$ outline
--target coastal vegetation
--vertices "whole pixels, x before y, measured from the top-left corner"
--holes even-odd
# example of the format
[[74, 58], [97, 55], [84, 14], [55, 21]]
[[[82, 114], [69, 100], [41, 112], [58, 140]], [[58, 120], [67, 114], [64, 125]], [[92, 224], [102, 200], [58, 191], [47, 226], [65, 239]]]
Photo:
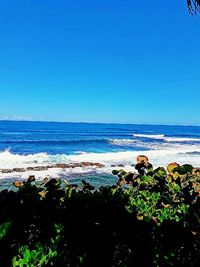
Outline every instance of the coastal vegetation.
[[81, 184], [69, 184], [66, 180], [56, 179], [37, 181], [34, 176], [30, 176], [27, 181], [15, 181], [13, 190], [1, 190], [0, 195], [0, 265], [5, 267], [9, 266], [18, 267], [27, 266], [31, 267], [48, 266], [83, 266], [87, 267], [106, 266], [149, 266], [161, 267], [170, 266], [199, 266], [200, 262], [200, 169], [187, 164], [181, 166], [176, 163], [169, 164], [166, 169], [162, 167], [154, 169], [146, 156], [137, 156], [136, 172], [127, 172], [121, 169], [112, 171], [118, 181], [115, 185], [96, 188], [87, 182], [83, 180]]

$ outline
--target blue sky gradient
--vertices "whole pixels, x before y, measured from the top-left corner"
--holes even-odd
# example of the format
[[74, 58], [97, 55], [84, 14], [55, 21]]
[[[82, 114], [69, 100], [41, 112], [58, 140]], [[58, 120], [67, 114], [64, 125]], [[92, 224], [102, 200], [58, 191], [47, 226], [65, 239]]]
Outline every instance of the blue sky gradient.
[[166, 124], [189, 124], [200, 125], [200, 55], [199, 51], [200, 43], [200, 16], [189, 16], [185, 0], [167, 1], [101, 0], [75, 0], [71, 1], [61, 0], [56, 1], [50, 0], [8, 0], [0, 3], [0, 119], [27, 119], [36, 120], [135, 123]]

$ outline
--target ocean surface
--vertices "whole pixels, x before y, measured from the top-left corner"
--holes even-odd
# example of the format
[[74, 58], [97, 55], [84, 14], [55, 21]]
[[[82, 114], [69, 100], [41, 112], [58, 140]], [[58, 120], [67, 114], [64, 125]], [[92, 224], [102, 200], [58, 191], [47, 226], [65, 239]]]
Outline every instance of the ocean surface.
[[46, 171], [15, 173], [0, 173], [1, 184], [8, 179], [25, 178], [34, 173], [38, 179], [45, 176], [54, 177], [60, 176], [67, 177], [72, 180], [87, 174], [88, 179], [97, 179], [95, 173], [100, 174], [99, 181], [107, 183], [111, 183], [117, 179], [110, 175], [114, 165], [122, 164], [129, 170], [135, 169], [129, 165], [136, 163], [136, 156], [140, 154], [148, 155], [150, 161], [155, 167], [160, 166], [165, 166], [169, 163], [175, 161], [181, 164], [189, 163], [195, 166], [200, 166], [200, 127], [194, 126], [176, 126], [121, 124], [72, 123], [44, 122], [26, 122], [0, 121], [0, 169], [4, 169], [37, 166], [44, 166], [59, 163], [70, 163], [84, 161], [104, 163], [105, 167], [100, 169], [90, 168], [78, 168], [65, 170], [57, 169], [53, 169]]

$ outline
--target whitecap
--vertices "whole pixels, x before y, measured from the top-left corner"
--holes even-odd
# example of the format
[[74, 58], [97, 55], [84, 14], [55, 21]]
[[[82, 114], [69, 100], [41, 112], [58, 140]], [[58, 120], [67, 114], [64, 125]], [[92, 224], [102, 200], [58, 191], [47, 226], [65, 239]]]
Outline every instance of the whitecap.
[[184, 137], [185, 138], [179, 137], [164, 137], [163, 139], [168, 142], [191, 142], [195, 141], [200, 142], [200, 138], [194, 138], [186, 137], [188, 138]]
[[163, 140], [167, 142], [192, 142], [197, 141], [195, 142], [200, 142], [200, 138], [186, 137], [168, 137], [163, 134], [150, 135], [144, 134], [133, 134], [134, 137], [146, 138], [150, 139], [154, 139]]
[[138, 137], [144, 138], [157, 139], [163, 139], [165, 135], [163, 134], [148, 135], [146, 134], [133, 134], [133, 136]]
[[16, 154], [11, 153], [9, 149], [6, 150], [0, 153], [0, 168], [10, 168], [19, 167], [27, 165], [33, 165], [42, 164], [48, 162], [48, 157], [49, 157], [47, 153], [40, 153], [24, 155]]
[[162, 166], [166, 166], [168, 163], [176, 161], [180, 164], [188, 163], [199, 168], [200, 164], [200, 145], [190, 145], [172, 144], [173, 143], [166, 145], [154, 147], [153, 145], [149, 150], [143, 151], [123, 151], [117, 152], [95, 153], [89, 153], [85, 152], [80, 154], [71, 155], [63, 154], [59, 154], [53, 155], [45, 153], [39, 153], [26, 155], [14, 154], [7, 150], [0, 153], [0, 169], [5, 169], [7, 168], [12, 169], [16, 167], [19, 168], [24, 168], [32, 166], [44, 166], [53, 164], [58, 163], [70, 163], [87, 161], [90, 162], [98, 162], [103, 164], [106, 166], [104, 168], [96, 169], [96, 167], [86, 167], [82, 168], [80, 167], [72, 169], [72, 168], [67, 169], [63, 170], [58, 168], [51, 168], [45, 171], [30, 171], [23, 173], [12, 173], [6, 174], [0, 173], [0, 178], [13, 177], [28, 177], [28, 175], [36, 175], [36, 177], [44, 177], [49, 175], [51, 177], [56, 177], [69, 175], [73, 173], [81, 173], [94, 171], [101, 172], [105, 172], [110, 173], [112, 169], [111, 165], [123, 164], [125, 169], [132, 170], [135, 169], [129, 165], [136, 163], [136, 159], [137, 155], [146, 155], [154, 166], [155, 167]]

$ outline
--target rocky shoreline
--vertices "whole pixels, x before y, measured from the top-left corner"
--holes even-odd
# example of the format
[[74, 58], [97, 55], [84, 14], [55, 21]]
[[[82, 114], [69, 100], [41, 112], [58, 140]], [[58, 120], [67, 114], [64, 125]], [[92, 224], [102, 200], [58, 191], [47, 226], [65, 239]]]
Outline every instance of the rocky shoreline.
[[71, 169], [78, 168], [82, 168], [91, 167], [102, 168], [106, 166], [100, 163], [86, 162], [81, 162], [79, 163], [69, 163], [71, 164], [60, 163], [51, 165], [41, 166], [35, 166], [23, 168], [19, 168], [5, 169], [0, 169], [0, 173], [6, 174], [7, 173], [12, 173], [17, 172], [22, 173], [28, 171], [45, 171], [53, 168], [68, 169], [73, 168]]

